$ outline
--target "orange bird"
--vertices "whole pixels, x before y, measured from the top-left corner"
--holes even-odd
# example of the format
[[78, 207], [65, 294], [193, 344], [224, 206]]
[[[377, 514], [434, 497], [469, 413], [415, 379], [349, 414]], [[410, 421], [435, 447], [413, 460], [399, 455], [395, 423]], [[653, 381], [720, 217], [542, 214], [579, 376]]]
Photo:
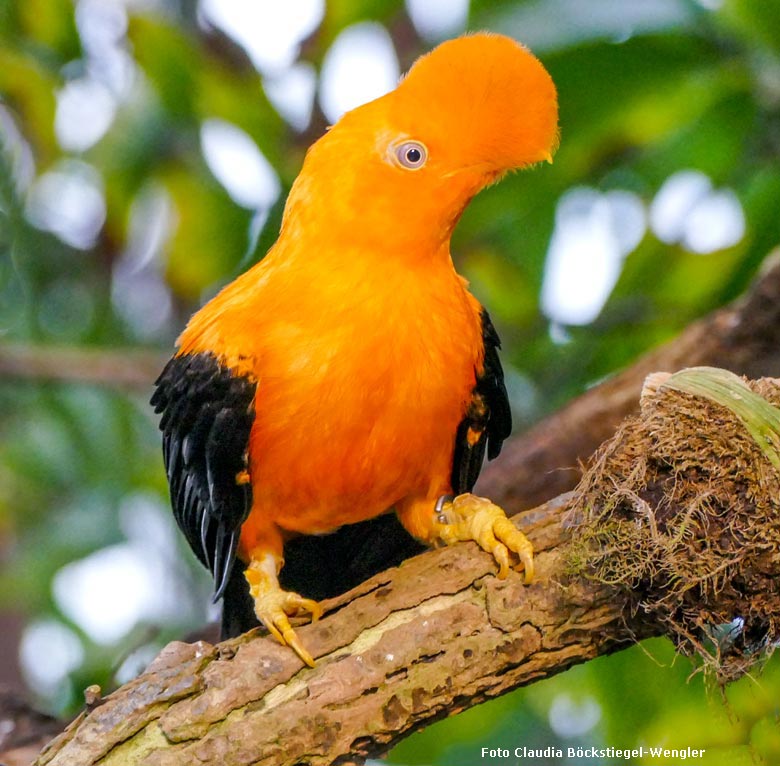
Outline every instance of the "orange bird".
[[290, 645], [309, 666], [314, 663], [287, 620], [297, 612], [322, 613], [317, 602], [279, 585], [285, 543], [299, 535], [319, 535], [394, 511], [406, 531], [428, 546], [472, 539], [497, 559], [500, 577], [506, 576], [513, 554], [523, 563], [527, 582], [533, 575], [532, 547], [498, 507], [471, 494], [485, 453], [495, 458], [511, 429], [510, 412], [498, 353], [499, 339], [488, 315], [454, 269], [449, 247], [452, 230], [471, 197], [509, 171], [550, 159], [557, 143], [557, 100], [552, 78], [529, 51], [508, 37], [482, 32], [446, 42], [418, 60], [393, 92], [348, 112], [311, 147], [287, 201], [278, 240], [263, 260], [226, 287], [193, 316], [178, 341], [178, 350], [159, 377], [152, 403], [161, 417], [165, 460], [175, 518], [196, 554], [215, 576], [217, 599], [237, 580], [257, 617], [280, 642]]

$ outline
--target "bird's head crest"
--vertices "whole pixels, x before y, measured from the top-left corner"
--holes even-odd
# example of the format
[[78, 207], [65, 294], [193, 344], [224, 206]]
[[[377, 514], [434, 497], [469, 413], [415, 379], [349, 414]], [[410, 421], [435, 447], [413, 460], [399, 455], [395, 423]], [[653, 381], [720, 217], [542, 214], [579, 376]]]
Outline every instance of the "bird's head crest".
[[507, 36], [490, 33], [477, 33], [450, 40], [418, 59], [394, 91], [348, 112], [312, 148], [287, 206], [312, 213], [312, 200], [327, 201], [325, 209], [329, 220], [354, 221], [359, 210], [359, 225], [351, 228], [353, 239], [361, 233], [376, 238], [375, 232], [387, 230], [387, 220], [403, 221], [402, 227], [391, 227], [396, 248], [409, 247], [425, 238], [438, 242], [445, 241], [471, 197], [506, 171], [551, 159], [558, 142], [556, 89], [544, 67], [527, 49]]
[[416, 62], [394, 92], [388, 96], [399, 122], [410, 136], [427, 143], [432, 154], [440, 145], [451, 162], [467, 165], [483, 163], [499, 172], [551, 159], [558, 142], [556, 89], [551, 78], [541, 63], [528, 50], [511, 38], [494, 33], [475, 33], [445, 42]]

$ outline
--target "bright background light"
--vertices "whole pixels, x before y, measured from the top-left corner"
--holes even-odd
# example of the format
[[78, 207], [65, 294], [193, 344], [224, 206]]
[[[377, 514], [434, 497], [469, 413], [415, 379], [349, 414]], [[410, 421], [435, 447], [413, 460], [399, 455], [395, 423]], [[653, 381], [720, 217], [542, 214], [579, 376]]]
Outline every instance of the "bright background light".
[[391, 38], [383, 26], [372, 22], [363, 22], [347, 28], [340, 33], [326, 54], [322, 66], [319, 99], [324, 114], [331, 123], [335, 122], [344, 112], [387, 93], [397, 85], [400, 74], [399, 65]]
[[603, 194], [594, 189], [579, 187], [566, 192], [561, 198], [556, 209], [555, 226], [547, 255], [541, 298], [542, 311], [554, 322], [565, 325], [583, 325], [592, 322], [600, 313], [619, 277], [624, 259], [641, 241], [646, 229], [644, 208], [641, 199], [635, 194], [625, 191], [611, 191]]
[[564, 738], [582, 737], [594, 728], [599, 722], [601, 718], [601, 708], [597, 701], [590, 696], [577, 701], [569, 694], [564, 693], [556, 695], [553, 700], [548, 713], [548, 720], [551, 728], [555, 733]]
[[251, 138], [243, 131], [230, 123], [217, 119], [208, 119], [202, 124], [200, 134], [202, 151], [208, 167], [238, 205], [251, 209], [269, 208], [277, 199], [281, 190], [279, 180], [275, 171]]
[[107, 87], [98, 81], [90, 78], [69, 81], [58, 95], [55, 128], [58, 140], [63, 149], [78, 152], [86, 150], [100, 139], [110, 127], [116, 108], [115, 100]]
[[64, 160], [42, 175], [34, 182], [28, 197], [27, 215], [32, 223], [42, 229], [50, 231], [75, 248], [85, 249], [94, 244], [105, 220], [106, 212], [102, 181], [96, 170], [88, 164], [74, 160]]
[[416, 29], [422, 37], [433, 43], [459, 34], [465, 30], [470, 6], [469, 0], [405, 0], [405, 7]]
[[28, 684], [43, 694], [54, 694], [70, 672], [76, 669], [83, 663], [85, 654], [83, 645], [76, 633], [59, 621], [51, 619], [32, 622], [24, 631], [20, 647], [20, 657], [21, 667]]
[[300, 51], [300, 43], [318, 27], [324, 15], [324, 0], [287, 0], [280, 2], [249, 0], [201, 0], [199, 4], [200, 13], [205, 21], [221, 29], [243, 47], [258, 70], [263, 73], [273, 74], [292, 66]]
[[152, 184], [142, 189], [131, 207], [126, 246], [113, 268], [111, 292], [114, 309], [124, 321], [134, 336], [142, 340], [151, 340], [164, 330], [172, 312], [172, 298], [163, 274], [164, 250], [175, 224], [175, 212], [169, 195], [161, 184]]
[[714, 190], [711, 179], [705, 174], [696, 170], [681, 170], [667, 178], [654, 198], [650, 207], [650, 224], [657, 237], [668, 244], [681, 244], [692, 252], [706, 254], [729, 247], [739, 242], [745, 234], [745, 220], [742, 207], [735, 193], [729, 189]]
[[264, 80], [264, 88], [268, 98], [281, 115], [295, 130], [302, 131], [309, 125], [313, 108], [317, 84], [317, 74], [313, 65], [307, 62], [298, 62], [279, 74], [266, 76]]
[[[615, 190], [601, 193], [594, 189], [578, 187], [567, 191], [558, 201], [555, 224], [547, 255], [541, 298], [542, 311], [557, 325], [587, 325], [598, 317], [620, 276], [625, 259], [642, 242], [648, 223], [654, 235], [667, 244], [678, 244], [690, 252], [701, 254], [714, 253], [739, 243], [745, 235], [746, 222], [742, 206], [733, 190], [727, 188], [715, 190], [710, 178], [699, 171], [683, 169], [665, 180], [647, 209], [642, 199], [633, 192]], [[555, 337], [564, 342], [567, 336], [557, 328]]]
[[169, 509], [155, 496], [139, 494], [126, 497], [119, 512], [126, 541], [99, 550], [80, 560], [67, 564], [58, 571], [53, 582], [54, 597], [63, 614], [99, 644], [110, 645], [117, 642], [142, 621], [153, 623], [186, 619], [191, 606], [189, 599], [182, 597], [182, 583], [177, 580], [177, 535]]

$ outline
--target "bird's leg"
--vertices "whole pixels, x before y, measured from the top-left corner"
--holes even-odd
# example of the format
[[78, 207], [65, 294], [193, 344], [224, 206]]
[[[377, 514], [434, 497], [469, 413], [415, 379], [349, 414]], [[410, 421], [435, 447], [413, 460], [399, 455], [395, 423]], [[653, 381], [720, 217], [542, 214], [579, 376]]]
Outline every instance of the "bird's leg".
[[430, 545], [443, 544], [449, 545], [462, 541], [474, 541], [495, 558], [499, 566], [498, 578], [503, 579], [507, 576], [511, 563], [511, 553], [516, 555], [525, 572], [525, 582], [530, 584], [534, 575], [533, 546], [525, 535], [508, 519], [504, 510], [487, 499], [467, 493], [453, 497], [449, 495], [442, 496], [436, 501], [426, 501], [425, 505], [417, 501], [399, 507], [398, 514], [402, 523], [409, 532]]
[[311, 655], [302, 645], [290, 623], [288, 617], [303, 612], [309, 612], [312, 616], [312, 621], [317, 621], [322, 614], [322, 609], [318, 602], [301, 596], [297, 593], [283, 590], [279, 584], [278, 573], [283, 562], [270, 553], [259, 551], [250, 556], [250, 562], [244, 573], [254, 602], [254, 610], [258, 619], [281, 644], [290, 646], [308, 666], [314, 667], [315, 663]]

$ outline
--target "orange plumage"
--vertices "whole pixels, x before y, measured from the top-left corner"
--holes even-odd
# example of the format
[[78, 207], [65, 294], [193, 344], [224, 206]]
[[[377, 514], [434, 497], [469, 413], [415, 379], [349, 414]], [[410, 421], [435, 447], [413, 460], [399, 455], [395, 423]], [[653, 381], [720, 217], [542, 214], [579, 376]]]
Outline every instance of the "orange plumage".
[[[219, 439], [207, 437], [202, 413], [233, 409], [223, 416], [225, 433], [249, 432], [243, 455], [251, 486], [238, 539], [223, 556], [237, 555], [261, 575], [247, 575], [262, 620], [255, 590], [281, 566], [284, 541], [294, 534], [320, 534], [394, 509], [407, 530], [427, 543], [440, 539], [434, 508], [438, 498], [451, 493], [456, 433], [470, 410], [485, 366], [486, 330], [483, 309], [454, 270], [449, 251], [450, 234], [471, 197], [506, 171], [550, 158], [558, 140], [555, 86], [539, 62], [512, 39], [492, 34], [475, 34], [444, 43], [413, 66], [396, 90], [343, 116], [310, 150], [289, 195], [278, 240], [265, 257], [195, 314], [179, 340], [179, 367], [161, 375], [155, 405], [165, 413], [166, 459], [177, 518], [185, 525], [210, 514], [215, 523], [234, 518], [217, 508], [221, 489], [211, 479], [236, 469], [235, 456], [218, 453], [209, 467], [209, 449], [218, 450]], [[210, 403], [205, 382], [194, 396], [182, 379], [225, 379], [248, 386], [235, 398], [221, 394]], [[236, 401], [249, 403], [249, 419], [230, 431]], [[175, 392], [194, 404], [182, 410], [187, 429], [175, 415]], [[191, 476], [200, 463], [210, 478], [199, 489]], [[233, 533], [227, 528], [199, 530], [204, 548], [214, 534]], [[281, 618], [268, 628], [292, 643]], [[188, 360], [208, 358], [208, 374]], [[483, 432], [472, 429], [467, 438], [474, 447]]]

